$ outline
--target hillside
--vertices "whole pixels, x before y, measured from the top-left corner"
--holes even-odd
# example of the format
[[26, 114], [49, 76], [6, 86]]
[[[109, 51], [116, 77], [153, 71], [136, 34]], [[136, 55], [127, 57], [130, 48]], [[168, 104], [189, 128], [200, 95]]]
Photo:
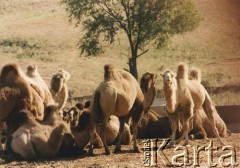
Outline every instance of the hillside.
[[[127, 62], [129, 53], [129, 49], [126, 42], [124, 35], [119, 35], [120, 44], [118, 40], [113, 46], [106, 46], [106, 52], [96, 57], [88, 57], [80, 56], [77, 44], [82, 33], [81, 29], [68, 22], [68, 18], [63, 6], [60, 5], [59, 0], [0, 0], [0, 67], [9, 62], [17, 62], [24, 68], [29, 64], [37, 64], [40, 72], [45, 80], [49, 83], [52, 74], [59, 68], [63, 68], [70, 72], [72, 76], [69, 82], [69, 88], [73, 93], [74, 96], [81, 96], [91, 94], [102, 79], [103, 75], [103, 66], [107, 63], [112, 63], [121, 68], [128, 68]], [[170, 44], [166, 48], [159, 50], [150, 47], [150, 51], [138, 60], [139, 75], [148, 70], [158, 74], [166, 69], [176, 69], [176, 65], [181, 61], [200, 67], [203, 71], [203, 80], [206, 85], [213, 87], [219, 87], [227, 85], [240, 85], [240, 1], [236, 0], [194, 0], [202, 19], [200, 26], [192, 32], [183, 35], [175, 36]], [[226, 92], [222, 94], [213, 96], [217, 104], [240, 104], [240, 93]], [[162, 79], [159, 77], [157, 87], [161, 88]]]

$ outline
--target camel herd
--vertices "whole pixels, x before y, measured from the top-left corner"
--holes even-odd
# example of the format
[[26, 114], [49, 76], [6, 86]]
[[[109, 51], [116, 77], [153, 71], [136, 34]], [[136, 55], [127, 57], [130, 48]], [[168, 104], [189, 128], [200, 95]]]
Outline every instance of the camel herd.
[[[222, 144], [225, 144], [220, 137], [225, 137], [231, 134], [223, 121], [218, 114], [205, 88], [201, 83], [201, 73], [199, 69], [194, 68], [189, 71], [187, 64], [181, 63], [177, 68], [177, 73], [167, 70], [160, 75], [163, 77], [163, 89], [166, 102], [166, 112], [168, 117], [163, 117], [150, 108], [156, 96], [155, 86], [157, 75], [149, 72], [144, 73], [139, 82], [128, 72], [124, 70], [119, 70], [110, 64], [104, 65], [104, 77], [102, 82], [98, 86], [93, 94], [92, 99], [84, 103], [79, 102], [68, 110], [65, 110], [68, 94], [67, 82], [71, 76], [67, 71], [61, 69], [52, 75], [49, 87], [38, 72], [38, 67], [34, 65], [29, 65], [25, 72], [16, 64], [8, 64], [2, 67], [0, 75], [0, 132], [6, 128], [6, 141], [4, 146], [0, 140], [0, 149], [12, 153], [21, 158], [29, 160], [40, 158], [51, 158], [61, 156], [70, 156], [74, 153], [81, 154], [87, 147], [89, 155], [93, 155], [93, 148], [105, 147], [105, 154], [110, 154], [109, 145], [116, 144], [114, 152], [121, 152], [121, 145], [129, 144], [133, 139], [133, 152], [140, 152], [137, 142], [137, 138], [148, 138], [169, 137], [171, 134], [171, 139], [169, 147], [173, 147], [178, 144], [184, 139], [184, 145], [187, 145], [189, 141], [189, 133], [191, 138], [200, 138], [217, 137]], [[177, 133], [180, 134], [178, 140], [174, 140], [178, 137]]]

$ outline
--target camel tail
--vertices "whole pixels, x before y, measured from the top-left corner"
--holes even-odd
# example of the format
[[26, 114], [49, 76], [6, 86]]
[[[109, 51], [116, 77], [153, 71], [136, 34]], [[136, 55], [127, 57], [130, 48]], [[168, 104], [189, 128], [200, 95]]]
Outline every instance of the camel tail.
[[113, 72], [114, 66], [112, 64], [108, 64], [104, 66], [104, 80], [110, 80], [113, 76]]
[[189, 73], [189, 79], [199, 81], [197, 82], [201, 82], [201, 70], [198, 68], [195, 67], [191, 68], [191, 69]]
[[102, 116], [102, 112], [103, 114], [102, 109], [100, 103], [100, 96], [101, 96], [99, 91], [96, 91], [94, 97], [93, 107], [92, 116], [93, 122], [98, 123], [100, 123]]

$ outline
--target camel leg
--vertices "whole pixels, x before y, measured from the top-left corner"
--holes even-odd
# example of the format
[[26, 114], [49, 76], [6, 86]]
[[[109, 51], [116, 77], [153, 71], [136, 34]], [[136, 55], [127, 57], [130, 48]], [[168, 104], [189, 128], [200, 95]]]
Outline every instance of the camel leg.
[[0, 121], [0, 151], [3, 150], [2, 137], [2, 133], [4, 126], [4, 122]]
[[176, 134], [176, 133], [178, 126], [178, 116], [176, 112], [174, 113], [168, 113], [168, 116], [171, 128], [172, 133], [171, 138], [171, 140], [168, 146], [166, 147], [169, 148], [173, 148], [175, 144]]
[[190, 142], [187, 140], [189, 140], [188, 136], [189, 128], [190, 124], [189, 126], [189, 119], [188, 119], [184, 121], [183, 126], [183, 132], [181, 136], [176, 142], [176, 144], [179, 144], [185, 137], [185, 140], [184, 145], [186, 145]]
[[119, 132], [117, 141], [115, 151], [114, 152], [116, 153], [121, 152], [121, 143], [123, 132], [124, 132], [125, 118], [119, 118], [120, 124]]
[[133, 141], [133, 151], [137, 153], [140, 153], [140, 149], [138, 148], [137, 141], [137, 134], [138, 132], [137, 127], [138, 123], [134, 121], [133, 122], [132, 127]]
[[96, 132], [96, 127], [95, 122], [92, 121], [91, 123], [91, 127], [89, 131], [90, 141], [89, 149], [88, 153], [89, 155], [93, 155], [93, 147], [95, 140], [96, 135], [98, 139], [101, 139]]
[[110, 151], [107, 144], [106, 135], [106, 130], [109, 118], [110, 117], [104, 117], [101, 129], [101, 134], [100, 134], [105, 150], [105, 154], [108, 155], [110, 154]]
[[206, 113], [211, 124], [214, 132], [221, 144], [221, 145], [225, 145], [225, 144], [222, 140], [219, 134], [218, 130], [216, 126], [216, 122], [214, 118], [214, 113], [218, 113], [217, 112], [211, 101], [211, 100], [208, 94], [206, 92], [206, 97], [204, 102], [203, 104], [203, 108]]

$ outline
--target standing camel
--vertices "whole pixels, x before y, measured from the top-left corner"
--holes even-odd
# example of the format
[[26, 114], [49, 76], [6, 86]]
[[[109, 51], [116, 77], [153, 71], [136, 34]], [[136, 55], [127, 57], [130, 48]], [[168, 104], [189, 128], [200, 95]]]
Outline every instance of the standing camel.
[[[169, 147], [173, 147], [175, 144], [179, 144], [184, 137], [185, 139], [184, 145], [188, 145], [188, 134], [192, 127], [192, 123], [194, 114], [199, 113], [204, 110], [212, 126], [213, 131], [221, 143], [224, 144], [221, 138], [220, 138], [218, 130], [216, 126], [217, 121], [216, 120], [217, 111], [216, 110], [209, 95], [206, 90], [201, 83], [197, 80], [190, 80], [188, 73], [188, 66], [182, 62], [178, 67], [177, 72], [176, 78], [172, 71], [166, 71], [162, 74], [164, 83], [163, 88], [166, 101], [166, 107], [170, 121], [171, 125], [172, 133], [172, 138]], [[182, 134], [180, 138], [175, 142], [175, 136], [179, 121], [183, 125], [182, 131], [183, 129]], [[226, 126], [224, 128], [223, 132], [227, 132]], [[221, 118], [217, 118], [222, 122], [223, 122]], [[206, 132], [205, 131], [202, 127], [202, 131]]]
[[132, 120], [132, 130], [134, 145], [133, 143], [133, 148], [134, 152], [140, 152], [136, 141], [137, 137], [137, 127], [138, 123], [142, 116], [144, 112], [148, 112], [153, 101], [155, 96], [155, 85], [156, 77], [153, 73], [148, 73], [144, 74], [144, 78], [149, 82], [145, 84], [145, 89], [143, 93], [137, 81], [130, 73], [123, 70], [118, 70], [113, 67], [113, 65], [104, 65], [104, 80], [100, 84], [96, 90], [93, 96], [93, 102], [91, 105], [91, 110], [92, 128], [90, 132], [90, 143], [89, 154], [93, 154], [93, 150], [94, 136], [96, 132], [96, 124], [101, 122], [102, 124], [101, 136], [105, 149], [105, 154], [110, 154], [110, 151], [107, 145], [106, 138], [106, 129], [107, 125], [110, 115], [114, 115], [118, 117], [120, 122], [119, 135], [116, 145], [115, 152], [121, 152], [121, 141], [123, 133], [124, 124], [128, 121], [131, 116]]

